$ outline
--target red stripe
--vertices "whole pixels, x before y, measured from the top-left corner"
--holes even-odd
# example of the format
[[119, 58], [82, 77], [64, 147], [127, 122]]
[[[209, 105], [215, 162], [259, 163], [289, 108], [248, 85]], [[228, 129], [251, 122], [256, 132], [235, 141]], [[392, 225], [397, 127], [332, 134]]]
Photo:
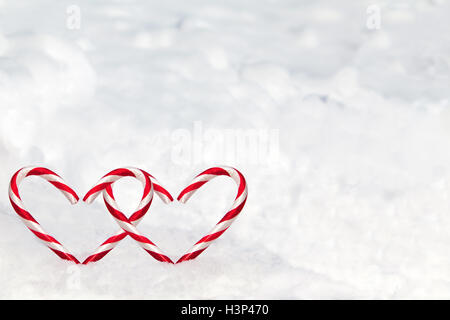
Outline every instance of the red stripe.
[[213, 167], [204, 171], [198, 175], [196, 176], [198, 177], [202, 175], [208, 174], [209, 175], [222, 175], [229, 176], [229, 174], [225, 169], [218, 167]]
[[77, 264], [81, 263], [72, 255], [67, 253], [65, 253], [60, 251], [49, 247], [49, 249], [50, 249], [61, 258], [65, 260], [67, 260], [75, 262]]
[[12, 192], [16, 195], [15, 196], [21, 199], [18, 191], [17, 182], [17, 176], [22, 169], [20, 169], [15, 173], [11, 179], [10, 184]]
[[109, 196], [114, 200], [115, 200], [115, 199], [112, 188], [111, 186], [113, 185], [109, 185], [106, 187], [106, 191]]
[[124, 230], [126, 232], [127, 232], [130, 237], [137, 241], [143, 243], [145, 243], [155, 246], [157, 246], [147, 238], [145, 236], [141, 236], [134, 233], [128, 232]]
[[138, 170], [140, 170], [146, 175], [151, 178], [154, 178], [155, 180], [155, 177], [146, 171], [141, 169]]
[[124, 232], [118, 235], [112, 236], [109, 238], [104, 242], [103, 242], [101, 246], [112, 243], [120, 241], [126, 237], [128, 235]]
[[173, 264], [173, 261], [168, 257], [164, 255], [156, 253], [152, 251], [145, 249], [152, 257], [159, 261], [163, 262], [167, 262]]
[[150, 193], [152, 185], [152, 183], [149, 177], [150, 176], [144, 175], [145, 177], [145, 182], [143, 194], [142, 199], [143, 199]]
[[14, 209], [18, 215], [27, 220], [29, 220], [33, 222], [38, 223], [32, 216], [29, 212], [21, 208], [15, 204], [11, 198], [10, 197], [10, 201]]
[[37, 167], [28, 172], [27, 176], [40, 175], [44, 175], [48, 174], [50, 175], [54, 175], [58, 177], [60, 177], [59, 175], [52, 171], [46, 168], [41, 167]]
[[134, 221], [138, 220], [144, 216], [150, 208], [151, 204], [152, 201], [151, 201], [145, 205], [142, 209], [138, 210], [131, 215], [129, 219], [129, 221], [133, 222]]
[[173, 201], [173, 198], [169, 192], [161, 186], [157, 184], [153, 184], [154, 190], [156, 192], [163, 194], [171, 201]]
[[203, 252], [207, 248], [203, 248], [203, 249], [184, 255], [176, 262], [177, 264], [182, 262], [185, 261], [194, 259]]
[[236, 207], [236, 208], [231, 210], [225, 214], [225, 216], [217, 223], [220, 223], [231, 219], [237, 216], [242, 210], [246, 202], [246, 197], [243, 202]]
[[[164, 188], [158, 184], [153, 183], [154, 191], [157, 192], [161, 193], [167, 196], [170, 200], [171, 201], [173, 201], [173, 198], [169, 192]], [[150, 174], [144, 170], [140, 169], [143, 173], [151, 178], [156, 179], [153, 175]]]
[[71, 194], [78, 202], [79, 198], [73, 189], [72, 189], [65, 184], [59, 182], [53, 181], [49, 181], [50, 183], [60, 190], [64, 191]]
[[238, 192], [236, 198], [236, 199], [240, 197], [244, 191], [246, 187], [246, 181], [244, 177], [239, 171], [235, 169], [239, 176], [240, 180], [238, 188]]
[[117, 210], [110, 205], [106, 200], [105, 198], [104, 201], [104, 202], [108, 210], [111, 214], [114, 217], [122, 221], [130, 223], [128, 219], [121, 211]]
[[56, 243], [62, 245], [56, 239], [51, 236], [47, 234], [44, 234], [29, 228], [30, 232], [31, 231], [40, 239], [47, 242]]
[[211, 234], [208, 235], [199, 240], [196, 244], [202, 243], [204, 242], [208, 242], [216, 239], [222, 235], [228, 228], [227, 226], [227, 228], [221, 231]]
[[83, 199], [83, 201], [85, 201], [92, 195], [103, 190], [104, 189], [109, 185], [110, 185], [114, 182], [105, 182], [107, 183], [102, 183], [93, 187], [92, 189], [87, 192]]
[[87, 258], [83, 261], [83, 264], [87, 264], [91, 262], [95, 262], [101, 259], [111, 251], [113, 249], [109, 249], [109, 250], [104, 251], [97, 254], [92, 255]]
[[118, 169], [113, 170], [109, 172], [109, 173], [102, 177], [104, 178], [108, 176], [114, 175], [118, 176], [127, 177], [125, 176], [130, 176], [134, 177], [135, 176], [133, 172], [127, 169], [122, 168], [118, 168]]
[[182, 191], [181, 192], [177, 198], [178, 201], [180, 201], [184, 195], [199, 188], [207, 182], [209, 181], [201, 181], [192, 184], [187, 187]]
[[[105, 205], [106, 205], [109, 212], [115, 217], [120, 220], [128, 223], [131, 224], [130, 222], [123, 213], [115, 209], [105, 200]], [[125, 232], [131, 237], [135, 240], [140, 242], [145, 243], [152, 245], [156, 245], [154, 243], [144, 236], [143, 236], [129, 232], [125, 230], [122, 230]]]

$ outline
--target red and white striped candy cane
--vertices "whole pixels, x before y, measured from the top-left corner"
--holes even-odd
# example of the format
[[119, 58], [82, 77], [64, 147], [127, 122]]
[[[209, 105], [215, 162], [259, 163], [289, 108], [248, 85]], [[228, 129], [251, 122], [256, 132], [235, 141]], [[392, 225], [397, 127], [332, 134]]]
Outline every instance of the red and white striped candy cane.
[[176, 262], [178, 263], [196, 258], [199, 255], [216, 239], [220, 237], [230, 226], [234, 222], [246, 203], [248, 191], [246, 182], [244, 176], [237, 170], [231, 167], [227, 167], [215, 167], [208, 169], [196, 176], [190, 185], [183, 190], [178, 196], [177, 200], [185, 204], [189, 199], [199, 188], [212, 179], [218, 176], [229, 176], [235, 181], [238, 186], [238, 192], [232, 207], [207, 235], [202, 238], [184, 255]]
[[[94, 253], [84, 260], [83, 264], [87, 264], [91, 262], [95, 262], [101, 259], [113, 249], [116, 247], [119, 242], [127, 236], [127, 233], [121, 229], [117, 233], [110, 237], [100, 245]], [[144, 174], [148, 176], [152, 182], [154, 191], [165, 204], [169, 203], [174, 200], [170, 193], [163, 187], [161, 185], [156, 178], [145, 171], [141, 170]], [[136, 211], [130, 216], [129, 220], [133, 225], [137, 226], [140, 222], [148, 210], [151, 205], [146, 205], [148, 206], [143, 206], [143, 208]], [[108, 192], [112, 194], [112, 185], [108, 185], [102, 192]], [[105, 200], [105, 193], [104, 195], [103, 195]]]
[[[153, 196], [153, 185], [148, 175], [142, 170], [135, 168], [121, 168], [112, 171], [103, 177], [85, 196], [83, 200], [89, 204], [102, 192], [104, 197], [105, 204], [108, 210], [124, 232], [138, 242], [138, 244], [154, 258], [159, 261], [173, 263], [170, 258], [163, 254], [159, 248], [151, 241], [146, 236], [142, 235], [129, 219], [121, 212], [114, 198], [112, 191], [111, 184], [123, 177], [129, 176], [138, 179], [144, 185], [144, 193], [137, 210], [138, 221], [148, 209], [151, 204]], [[105, 248], [107, 251], [108, 247]]]
[[9, 198], [13, 208], [30, 231], [34, 233], [43, 243], [62, 259], [71, 261], [78, 264], [79, 262], [63, 245], [54, 238], [48, 234], [26, 209], [19, 194], [18, 187], [24, 178], [31, 176], [38, 176], [46, 180], [62, 192], [65, 197], [73, 204], [77, 203], [79, 199], [75, 191], [70, 188], [59, 175], [48, 169], [40, 167], [25, 167], [16, 172], [12, 177], [9, 188]]

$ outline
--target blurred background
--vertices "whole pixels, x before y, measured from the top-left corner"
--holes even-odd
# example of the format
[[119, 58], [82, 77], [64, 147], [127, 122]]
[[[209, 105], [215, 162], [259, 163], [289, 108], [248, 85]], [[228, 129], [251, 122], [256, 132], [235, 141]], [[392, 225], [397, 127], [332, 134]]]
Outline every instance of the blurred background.
[[[0, 298], [175, 298], [344, 299], [450, 298], [450, 154], [448, 143], [450, 136], [450, 19], [450, 0], [386, 1], [295, 1], [291, 0], [211, 1], [0, 1]], [[246, 176], [249, 186], [249, 201], [235, 224], [196, 260], [175, 267], [156, 262], [128, 238], [100, 262], [81, 268], [59, 260], [26, 229], [10, 206], [7, 194], [9, 180], [16, 170], [27, 165], [40, 165], [56, 171], [82, 196], [103, 175], [116, 167], [135, 166], [150, 171], [175, 197], [196, 174], [214, 165], [233, 165]], [[118, 228], [99, 199], [92, 205], [71, 206], [56, 190], [40, 178], [28, 178], [19, 190], [27, 207], [46, 230], [82, 259]], [[139, 228], [172, 257], [177, 258], [212, 227], [231, 205], [237, 189], [232, 181], [220, 177], [207, 185], [186, 204], [163, 205], [157, 198]], [[137, 206], [142, 189], [138, 182], [126, 178], [115, 185], [116, 198], [127, 214]]]

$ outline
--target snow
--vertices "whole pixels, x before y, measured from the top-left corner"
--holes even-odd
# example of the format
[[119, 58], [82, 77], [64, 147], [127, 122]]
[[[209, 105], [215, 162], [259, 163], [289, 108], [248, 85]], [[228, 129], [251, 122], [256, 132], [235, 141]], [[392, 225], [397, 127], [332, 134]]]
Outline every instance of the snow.
[[[243, 1], [75, 1], [69, 11], [68, 3], [39, 0], [27, 3], [20, 1], [0, 1], [0, 188], [0, 298], [192, 298], [337, 299], [350, 298], [383, 299], [450, 298], [450, 151], [447, 145], [450, 137], [450, 68], [449, 1]], [[100, 262], [81, 267], [59, 260], [28, 231], [11, 208], [7, 195], [9, 179], [16, 170], [25, 165], [43, 165], [59, 173], [81, 196], [104, 174], [117, 167], [134, 166], [150, 171], [176, 196], [202, 169], [221, 164], [234, 166], [243, 172], [249, 183], [249, 199], [241, 215], [229, 230], [196, 260], [175, 266], [156, 262], [130, 239], [126, 239]], [[212, 227], [231, 205], [237, 189], [231, 179], [219, 178], [207, 184], [186, 204], [164, 205], [158, 198], [138, 228], [175, 260]], [[38, 177], [24, 180], [20, 190], [24, 202], [44, 228], [82, 259], [118, 228], [99, 199], [90, 206], [83, 203], [71, 206], [59, 192]], [[141, 183], [125, 178], [116, 184], [115, 194], [124, 212], [131, 213], [139, 201]], [[81, 19], [77, 22], [74, 9], [79, 9]]]

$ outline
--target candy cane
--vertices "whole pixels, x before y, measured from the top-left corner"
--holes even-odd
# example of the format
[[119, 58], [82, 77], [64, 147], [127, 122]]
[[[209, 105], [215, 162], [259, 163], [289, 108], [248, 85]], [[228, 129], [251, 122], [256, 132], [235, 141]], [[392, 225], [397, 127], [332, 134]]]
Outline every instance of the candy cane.
[[[117, 233], [110, 237], [100, 245], [94, 253], [84, 260], [83, 264], [87, 264], [91, 262], [95, 262], [101, 259], [113, 249], [116, 247], [119, 242], [127, 236], [127, 233], [121, 229]], [[165, 204], [170, 203], [173, 199], [169, 192], [163, 187], [161, 185], [156, 178], [151, 175], [143, 170], [140, 170], [149, 177], [153, 185], [154, 191]], [[142, 210], [137, 210], [130, 216], [129, 220], [133, 225], [137, 226], [140, 222], [148, 210], [150, 206], [144, 206]], [[107, 192], [106, 190], [112, 194], [111, 184], [110, 186], [109, 184], [103, 192]], [[105, 193], [104, 198], [105, 200]]]
[[48, 169], [40, 167], [25, 167], [16, 172], [12, 178], [9, 187], [9, 199], [14, 209], [28, 229], [32, 232], [50, 249], [62, 259], [72, 261], [79, 265], [79, 262], [63, 245], [54, 238], [48, 234], [26, 209], [19, 194], [18, 187], [25, 177], [34, 176], [38, 176], [46, 180], [62, 192], [64, 196], [68, 199], [71, 204], [76, 204], [79, 199], [77, 195], [64, 181], [59, 175]]
[[[147, 172], [147, 174], [142, 170], [135, 168], [121, 168], [112, 171], [99, 180], [99, 181], [85, 196], [83, 200], [84, 201], [89, 204], [103, 191], [104, 200], [108, 210], [124, 232], [138, 242], [139, 245], [153, 257], [159, 261], [173, 263], [170, 258], [163, 254], [157, 246], [146, 237], [141, 234], [133, 224], [119, 209], [112, 192], [111, 184], [123, 177], [127, 176], [136, 178], [144, 185], [144, 194], [137, 210], [133, 215], [138, 218], [134, 221], [139, 221], [148, 209], [151, 204], [153, 196], [153, 185]], [[108, 251], [108, 246], [104, 248]]]
[[244, 176], [236, 169], [229, 167], [215, 167], [204, 171], [194, 178], [193, 182], [180, 193], [177, 200], [185, 204], [190, 198], [199, 188], [212, 179], [218, 176], [229, 176], [235, 181], [238, 186], [238, 192], [232, 207], [207, 235], [199, 240], [190, 250], [177, 261], [178, 263], [196, 258], [199, 255], [216, 239], [220, 237], [230, 226], [234, 222], [246, 203], [248, 191], [246, 182]]

